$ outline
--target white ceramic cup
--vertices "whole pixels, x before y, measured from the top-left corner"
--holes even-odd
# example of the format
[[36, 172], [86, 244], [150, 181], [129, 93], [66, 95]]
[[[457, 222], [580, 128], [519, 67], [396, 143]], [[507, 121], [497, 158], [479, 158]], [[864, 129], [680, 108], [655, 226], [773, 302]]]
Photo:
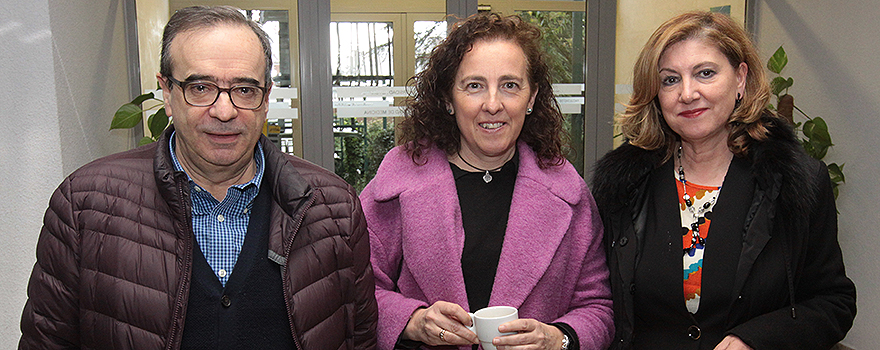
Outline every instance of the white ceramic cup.
[[496, 337], [504, 335], [517, 334], [513, 332], [502, 333], [498, 331], [498, 327], [502, 324], [518, 319], [518, 310], [510, 306], [493, 306], [481, 309], [473, 313], [469, 313], [473, 321], [473, 326], [467, 328], [476, 333], [484, 350], [496, 350], [496, 347], [492, 344], [492, 340]]

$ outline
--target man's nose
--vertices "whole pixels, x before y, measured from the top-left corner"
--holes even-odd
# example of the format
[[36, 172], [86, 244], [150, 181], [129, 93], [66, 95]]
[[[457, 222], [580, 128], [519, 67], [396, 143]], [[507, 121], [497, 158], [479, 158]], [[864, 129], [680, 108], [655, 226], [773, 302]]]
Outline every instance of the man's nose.
[[211, 107], [210, 112], [211, 116], [216, 118], [222, 121], [228, 121], [236, 117], [238, 110], [233, 104], [231, 100], [231, 96], [229, 91], [221, 91], [215, 103]]

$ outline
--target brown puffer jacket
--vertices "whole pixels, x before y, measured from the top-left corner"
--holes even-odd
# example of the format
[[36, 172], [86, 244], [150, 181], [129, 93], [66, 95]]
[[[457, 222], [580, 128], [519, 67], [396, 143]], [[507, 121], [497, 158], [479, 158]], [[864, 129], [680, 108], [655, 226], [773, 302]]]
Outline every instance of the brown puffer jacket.
[[[194, 237], [191, 227], [189, 190], [186, 173], [175, 172], [168, 148], [169, 128], [157, 143], [100, 159], [82, 167], [64, 180], [51, 198], [37, 246], [37, 260], [28, 285], [28, 299], [22, 315], [20, 349], [179, 349], [190, 286]], [[283, 287], [293, 335], [300, 349], [371, 349], [376, 347], [375, 335], [377, 312], [367, 230], [358, 198], [351, 187], [335, 175], [313, 164], [281, 152], [264, 137], [261, 141], [266, 161], [262, 186], [271, 186], [273, 197], [270, 224], [269, 258], [282, 266]]]

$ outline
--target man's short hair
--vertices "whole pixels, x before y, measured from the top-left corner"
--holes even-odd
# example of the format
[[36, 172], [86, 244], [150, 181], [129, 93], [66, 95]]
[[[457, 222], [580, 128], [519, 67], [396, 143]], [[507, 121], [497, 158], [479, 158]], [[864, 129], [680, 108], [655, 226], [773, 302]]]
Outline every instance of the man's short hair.
[[167, 77], [172, 76], [172, 59], [170, 55], [170, 48], [172, 40], [179, 34], [191, 30], [216, 26], [222, 24], [243, 25], [251, 29], [257, 36], [261, 44], [265, 58], [265, 87], [270, 84], [272, 63], [270, 39], [257, 23], [245, 17], [239, 9], [231, 6], [193, 6], [176, 11], [171, 17], [164, 29], [162, 43], [160, 63], [160, 75]]

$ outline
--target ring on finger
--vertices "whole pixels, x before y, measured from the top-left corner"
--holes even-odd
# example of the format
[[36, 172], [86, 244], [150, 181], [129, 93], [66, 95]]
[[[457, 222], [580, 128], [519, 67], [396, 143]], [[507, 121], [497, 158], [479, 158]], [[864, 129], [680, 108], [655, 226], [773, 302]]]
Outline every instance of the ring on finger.
[[446, 330], [441, 328], [440, 332], [439, 333], [439, 338], [444, 341], [445, 341], [444, 337], [446, 332]]

